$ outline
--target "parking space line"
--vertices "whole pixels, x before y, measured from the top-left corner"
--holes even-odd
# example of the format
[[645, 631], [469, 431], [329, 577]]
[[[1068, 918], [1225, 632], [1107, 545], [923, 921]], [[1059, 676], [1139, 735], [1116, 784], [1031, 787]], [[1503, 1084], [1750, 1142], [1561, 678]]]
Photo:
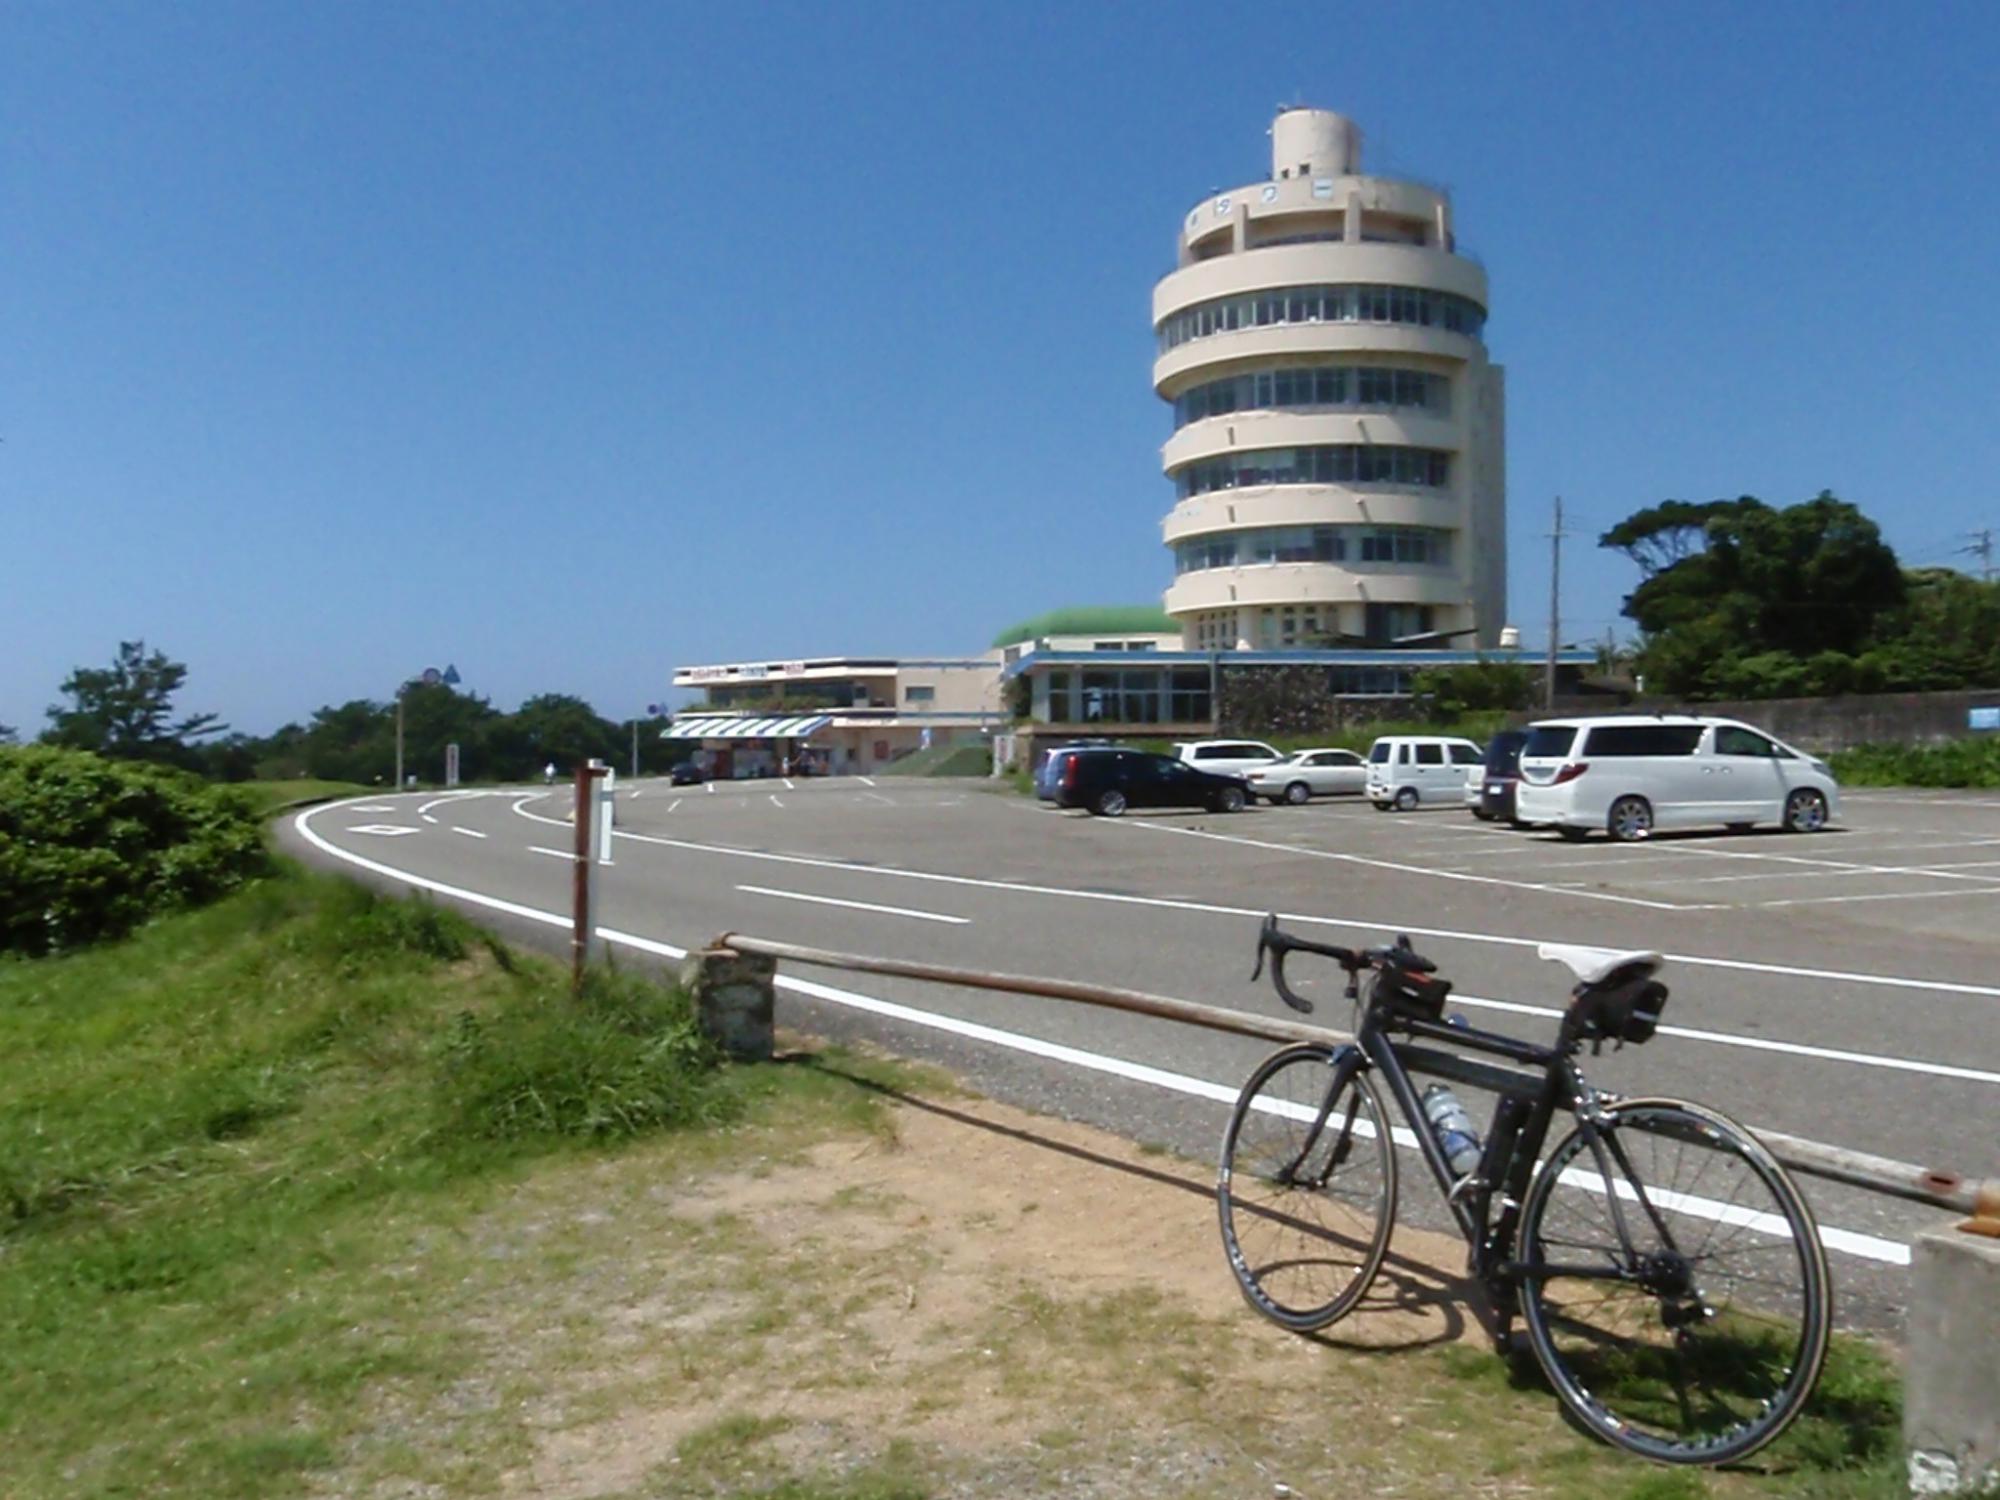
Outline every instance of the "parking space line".
[[1532, 890], [1660, 910], [1683, 911], [1725, 909], [1722, 905], [1672, 902], [1485, 875], [1431, 868], [1337, 851], [1312, 849], [1189, 828], [1152, 824], [1132, 824], [1155, 831], [1328, 860], [1449, 880], [1501, 886], [1514, 890]]
[[1774, 863], [1803, 865], [1818, 869], [1847, 871], [1885, 875], [1917, 875], [1943, 879], [1961, 879], [1971, 881], [1985, 881], [1993, 878], [1970, 875], [1956, 875], [1925, 866], [1868, 864], [1859, 862], [1749, 852], [1662, 845], [1662, 849], [1670, 849], [1689, 856], [1716, 859], [1761, 860]]
[[1759, 908], [1785, 907], [1812, 904], [1856, 903], [1870, 901], [1925, 899], [1940, 900], [2000, 894], [2000, 882], [1982, 888], [1935, 889], [1922, 891], [1791, 898], [1750, 903]]
[[[1089, 901], [1186, 911], [1237, 918], [1261, 919], [1269, 910], [1186, 899], [1109, 892], [878, 865], [862, 865], [829, 857], [774, 853], [614, 829], [614, 838], [695, 852], [848, 871], [853, 873]], [[1670, 952], [1663, 955], [1671, 963], [1811, 980], [1824, 980], [1990, 999], [2000, 998], [2000, 986], [1735, 959], [1709, 955]], [[1557, 939], [1424, 926], [1396, 917], [1352, 917], [1280, 910], [1277, 914], [1284, 921], [1376, 933], [1393, 930], [1415, 935], [1517, 948], [1532, 948]], [[529, 812], [517, 802], [514, 810], [532, 820], [564, 826], [568, 823]]]
[[957, 925], [970, 925], [971, 919], [951, 915], [823, 896], [801, 892], [739, 884], [734, 886], [737, 891], [777, 898], [906, 917], [922, 920]]

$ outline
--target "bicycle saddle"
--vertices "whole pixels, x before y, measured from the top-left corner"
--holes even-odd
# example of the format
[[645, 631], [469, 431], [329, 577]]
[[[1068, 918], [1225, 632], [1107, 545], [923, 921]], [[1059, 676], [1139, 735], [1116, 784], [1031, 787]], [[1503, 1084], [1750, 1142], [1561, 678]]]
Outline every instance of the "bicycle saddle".
[[1537, 946], [1538, 957], [1566, 964], [1584, 986], [1599, 984], [1616, 975], [1623, 977], [1647, 977], [1663, 966], [1665, 959], [1659, 952], [1644, 950], [1622, 951], [1588, 946], [1545, 943]]

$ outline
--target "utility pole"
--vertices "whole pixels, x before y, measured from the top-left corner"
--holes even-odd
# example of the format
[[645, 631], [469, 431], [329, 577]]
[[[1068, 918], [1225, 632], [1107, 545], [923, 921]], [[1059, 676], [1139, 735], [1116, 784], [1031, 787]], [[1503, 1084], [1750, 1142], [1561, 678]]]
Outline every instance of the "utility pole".
[[1549, 623], [1545, 679], [1544, 708], [1552, 711], [1554, 706], [1559, 638], [1560, 559], [1562, 538], [1564, 534], [1562, 520], [1562, 499], [1557, 495], [1554, 502], [1554, 525], [1551, 533], [1552, 549], [1552, 562]]
[[1981, 559], [1981, 571], [1982, 581], [1989, 583], [1993, 581], [1993, 532], [1991, 528], [1984, 528], [1969, 534], [1975, 539], [1971, 545], [1958, 549], [1962, 553], [1976, 555]]

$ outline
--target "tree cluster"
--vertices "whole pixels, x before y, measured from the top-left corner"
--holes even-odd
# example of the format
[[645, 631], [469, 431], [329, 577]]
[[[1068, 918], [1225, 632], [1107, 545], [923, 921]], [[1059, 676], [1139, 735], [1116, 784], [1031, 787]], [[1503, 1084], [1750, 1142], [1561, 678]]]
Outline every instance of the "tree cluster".
[[[43, 744], [93, 752], [108, 759], [173, 766], [222, 781], [306, 776], [367, 784], [391, 782], [396, 764], [396, 703], [362, 699], [322, 707], [304, 724], [292, 723], [263, 738], [228, 732], [212, 713], [177, 716], [172, 703], [188, 677], [186, 666], [139, 642], [122, 642], [109, 668], [77, 668], [60, 687], [66, 702], [50, 706]], [[502, 713], [484, 698], [443, 684], [412, 683], [401, 694], [405, 772], [432, 783], [443, 779], [447, 744], [458, 744], [462, 780], [526, 778], [553, 761], [564, 773], [592, 757], [627, 766], [631, 743], [629, 727], [604, 719], [579, 697], [553, 693], [533, 696], [512, 713]], [[662, 770], [687, 749], [660, 742], [658, 720], [639, 725], [638, 741], [641, 770]], [[0, 725], [0, 741], [12, 733]]]
[[1762, 698], [2000, 685], [2000, 588], [1943, 568], [1906, 572], [1874, 523], [1854, 506], [1824, 492], [1809, 501], [1776, 509], [1751, 496], [1700, 503], [1672, 500], [1638, 511], [1601, 536], [1600, 545], [1623, 552], [1643, 574], [1623, 608], [1642, 633], [1635, 664], [1650, 690], [1695, 699]]

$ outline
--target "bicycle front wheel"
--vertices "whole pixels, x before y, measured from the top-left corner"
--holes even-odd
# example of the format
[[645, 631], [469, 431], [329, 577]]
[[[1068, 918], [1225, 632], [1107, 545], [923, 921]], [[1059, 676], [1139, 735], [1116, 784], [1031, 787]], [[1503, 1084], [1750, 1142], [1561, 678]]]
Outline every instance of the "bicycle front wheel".
[[1532, 1348], [1563, 1403], [1593, 1432], [1630, 1451], [1665, 1463], [1718, 1464], [1742, 1458], [1769, 1443], [1795, 1418], [1820, 1375], [1833, 1317], [1828, 1268], [1811, 1211], [1783, 1168], [1746, 1129], [1705, 1108], [1663, 1098], [1619, 1101], [1562, 1140], [1540, 1169], [1524, 1205], [1520, 1228], [1521, 1308]]
[[1395, 1214], [1397, 1183], [1395, 1154], [1382, 1104], [1356, 1053], [1308, 1044], [1283, 1048], [1261, 1063], [1238, 1097], [1223, 1143], [1217, 1193], [1223, 1245], [1233, 1272], [1251, 1305], [1278, 1324], [1301, 1332], [1325, 1327], [1349, 1312], [1363, 1298], [1386, 1253]]

